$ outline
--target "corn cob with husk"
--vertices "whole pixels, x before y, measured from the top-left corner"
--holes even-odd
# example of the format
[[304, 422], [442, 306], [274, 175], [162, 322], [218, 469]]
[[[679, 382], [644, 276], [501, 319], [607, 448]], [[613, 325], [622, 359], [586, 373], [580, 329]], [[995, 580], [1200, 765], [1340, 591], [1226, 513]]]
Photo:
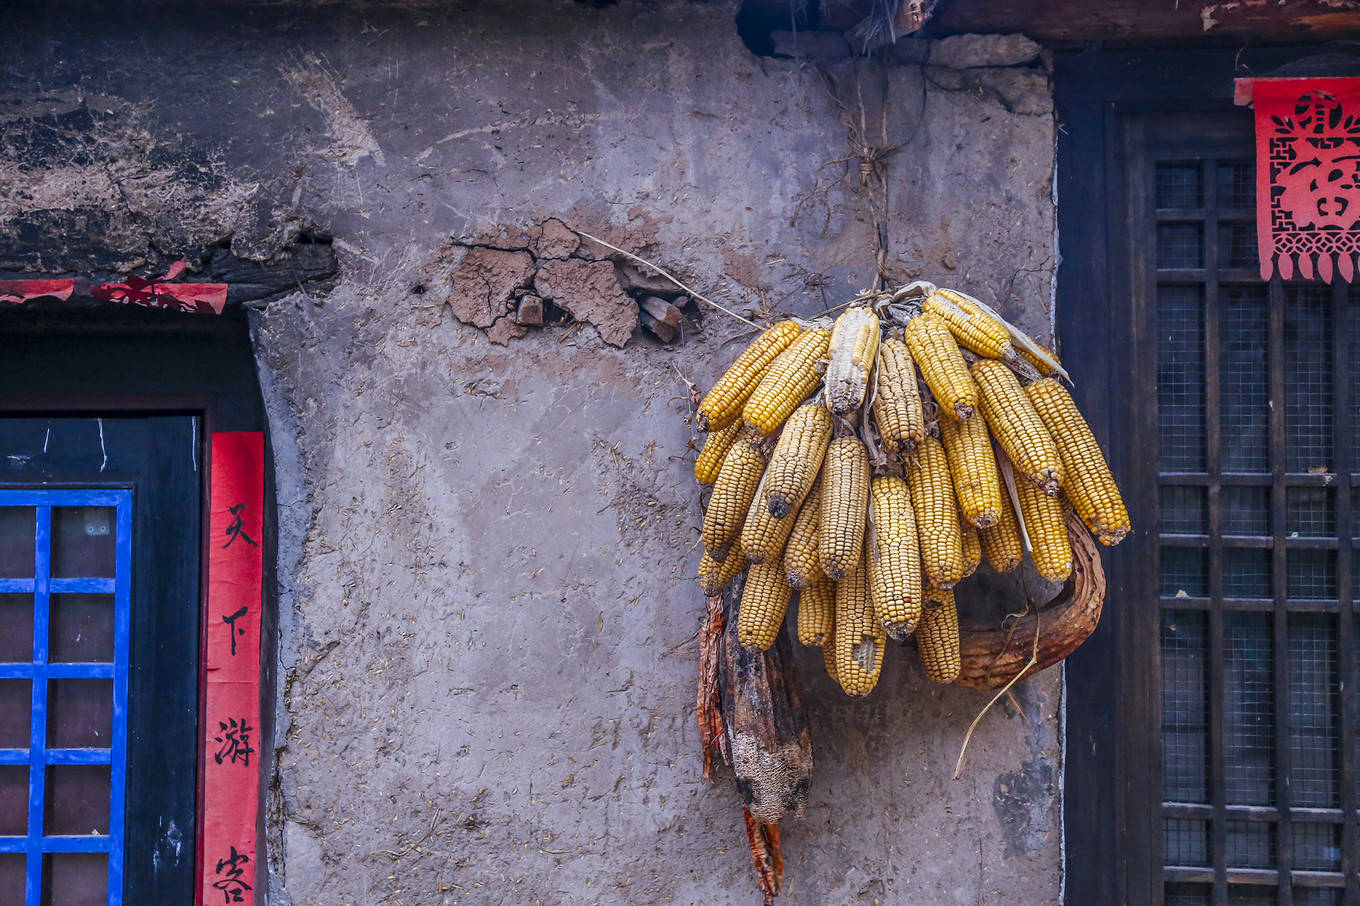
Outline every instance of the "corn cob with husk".
[[960, 524], [962, 541], [963, 563], [963, 578], [967, 578], [975, 573], [982, 560], [982, 552], [979, 529], [966, 520], [961, 520]]
[[881, 328], [877, 315], [869, 307], [853, 307], [846, 310], [835, 322], [830, 342], [830, 357], [824, 378], [826, 407], [834, 414], [845, 415], [859, 408], [864, 400], [879, 349]]
[[759, 444], [752, 440], [738, 440], [726, 454], [706, 510], [701, 536], [704, 547], [714, 560], [722, 562], [728, 555], [729, 548], [738, 537], [755, 496], [766, 465], [766, 457]]
[[971, 418], [978, 405], [978, 390], [952, 334], [944, 321], [932, 315], [926, 314], [909, 320], [905, 329], [906, 344], [929, 389], [945, 415], [959, 421]]
[[922, 402], [915, 366], [905, 343], [895, 337], [885, 337], [880, 346], [874, 398], [872, 409], [881, 440], [889, 452], [900, 456], [914, 453], [926, 434]]
[[1023, 559], [1024, 546], [1014, 509], [1008, 495], [1003, 500], [1000, 518], [996, 524], [980, 531], [980, 540], [983, 552], [992, 569], [999, 573], [1010, 572], [1019, 566]]
[[868, 588], [868, 571], [863, 562], [863, 550], [861, 558], [841, 581], [837, 582], [835, 592], [836, 605], [834, 635], [836, 674], [839, 684], [848, 695], [858, 697], [868, 695], [877, 684], [881, 671], [886, 641], [886, 631], [874, 611]]
[[1064, 486], [1076, 512], [1101, 543], [1112, 546], [1122, 540], [1130, 529], [1130, 520], [1120, 493], [1103, 454], [1088, 425], [1069, 394], [1055, 379], [1047, 378], [1029, 385], [1026, 392], [1047, 429], [1055, 440], [1066, 478]]
[[1055, 443], [1013, 371], [1003, 363], [987, 359], [980, 359], [972, 365], [971, 371], [981, 392], [982, 412], [996, 439], [1014, 466], [1024, 478], [1050, 496], [1057, 496], [1061, 487], [1063, 469]]
[[922, 592], [922, 576], [915, 515], [912, 509], [909, 489], [906, 482], [898, 477], [884, 475], [873, 478], [871, 489], [870, 515], [872, 530], [872, 542], [867, 549], [871, 597], [876, 614], [891, 638], [901, 640], [913, 632], [920, 616]]
[[786, 542], [783, 559], [786, 577], [794, 588], [802, 590], [824, 575], [817, 554], [817, 539], [820, 517], [822, 478], [818, 477], [794, 520], [792, 529]]
[[754, 564], [749, 569], [741, 597], [738, 615], [738, 641], [742, 646], [752, 650], [765, 651], [773, 645], [783, 624], [792, 593], [779, 562]]
[[796, 408], [811, 395], [822, 380], [816, 364], [826, 355], [831, 335], [828, 330], [814, 329], [800, 335], [766, 370], [742, 410], [742, 418], [761, 436], [769, 435], [779, 428]]
[[747, 561], [738, 545], [728, 552], [726, 558], [721, 561], [714, 560], [706, 550], [702, 556], [698, 570], [698, 576], [700, 587], [705, 596], [712, 597], [720, 594], [723, 588], [738, 575], [746, 565]]
[[944, 417], [939, 420], [940, 437], [945, 450], [960, 511], [968, 523], [978, 528], [988, 528], [1000, 518], [1001, 501], [1001, 482], [985, 418], [979, 414], [962, 423]]
[[739, 420], [725, 428], [708, 434], [696, 459], [694, 467], [696, 479], [702, 484], [713, 484], [719, 473], [724, 457], [741, 433], [744, 427]]
[[797, 633], [800, 643], [808, 647], [828, 645], [832, 639], [835, 613], [835, 582], [824, 576], [820, 577], [799, 592], [799, 606], [797, 618]]
[[739, 537], [741, 546], [749, 562], [761, 564], [769, 562], [778, 564], [782, 574], [783, 570], [782, 559], [788, 537], [796, 521], [793, 517], [777, 519], [770, 515], [758, 492], [749, 509]]
[[772, 518], [782, 520], [798, 507], [809, 492], [818, 474], [832, 436], [833, 427], [831, 414], [819, 402], [809, 402], [797, 408], [785, 424], [770, 459], [761, 496], [763, 504]]
[[870, 481], [870, 466], [866, 448], [857, 436], [849, 435], [832, 440], [824, 464], [817, 541], [818, 557], [824, 574], [839, 582], [861, 561]]
[[740, 420], [744, 405], [756, 388], [765, 370], [803, 331], [796, 322], [784, 321], [766, 330], [744, 351], [715, 384], [699, 405], [697, 419], [701, 430], [718, 431]]
[[1013, 359], [1016, 354], [1011, 342], [1010, 333], [1004, 325], [980, 309], [970, 298], [949, 289], [938, 289], [927, 298], [923, 310], [938, 317], [944, 321], [960, 346], [982, 356], [1000, 359]]
[[951, 684], [958, 676], [961, 669], [961, 657], [958, 614], [953, 592], [935, 589], [928, 593], [927, 602], [929, 606], [924, 610], [916, 632], [917, 650], [925, 675], [931, 682]]
[[926, 583], [938, 588], [951, 588], [963, 578], [964, 566], [961, 529], [951, 477], [943, 448], [937, 438], [928, 436], [907, 468], [912, 507], [916, 516], [920, 553]]
[[1030, 553], [1037, 570], [1044, 578], [1056, 582], [1066, 581], [1071, 571], [1073, 554], [1068, 536], [1063, 502], [1060, 498], [1048, 496], [1028, 482], [1015, 481], [1024, 533], [1028, 537], [1031, 547]]

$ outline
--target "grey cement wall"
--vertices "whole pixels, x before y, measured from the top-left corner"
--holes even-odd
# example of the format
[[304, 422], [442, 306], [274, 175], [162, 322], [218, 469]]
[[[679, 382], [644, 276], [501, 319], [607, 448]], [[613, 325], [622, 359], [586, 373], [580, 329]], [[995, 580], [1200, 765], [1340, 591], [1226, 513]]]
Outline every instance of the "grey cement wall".
[[[700, 597], [693, 582], [699, 509], [683, 376], [706, 388], [741, 347], [740, 325], [711, 310], [671, 348], [633, 329], [635, 314], [591, 249], [534, 229], [553, 217], [641, 252], [741, 312], [812, 314], [868, 283], [873, 273], [867, 200], [836, 160], [849, 155], [844, 113], [887, 148], [889, 273], [965, 287], [1047, 338], [1054, 224], [1050, 193], [1054, 126], [1044, 71], [1013, 43], [902, 44], [888, 62], [825, 61], [841, 104], [811, 61], [754, 57], [737, 38], [734, 3], [536, 2], [245, 6], [108, 18], [57, 12], [12, 13], [0, 99], [0, 268], [45, 272], [150, 269], [229, 237], [235, 254], [267, 259], [304, 227], [332, 234], [341, 270], [332, 288], [274, 299], [252, 315], [280, 485], [281, 678], [276, 783], [270, 794], [271, 904], [747, 903], [759, 900], [733, 788], [701, 780], [693, 709]], [[1056, 903], [1059, 887], [1060, 681], [1053, 671], [1017, 690], [1022, 711], [996, 709], [979, 726], [963, 780], [950, 780], [955, 756], [983, 695], [925, 683], [910, 649], [890, 651], [880, 687], [867, 701], [847, 701], [803, 651], [817, 770], [807, 817], [785, 821], [786, 903]], [[550, 284], [581, 323], [525, 331], [503, 316], [513, 286]]]

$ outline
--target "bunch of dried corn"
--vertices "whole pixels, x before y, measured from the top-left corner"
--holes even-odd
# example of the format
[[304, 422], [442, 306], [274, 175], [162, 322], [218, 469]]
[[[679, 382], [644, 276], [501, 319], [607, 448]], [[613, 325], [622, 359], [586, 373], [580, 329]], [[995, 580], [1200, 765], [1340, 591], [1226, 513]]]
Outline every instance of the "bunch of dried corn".
[[701, 588], [712, 596], [751, 563], [738, 612], [740, 644], [763, 651], [775, 643], [796, 590], [796, 635], [804, 645], [822, 647], [829, 675], [851, 696], [868, 695], [879, 681], [887, 640], [914, 635], [927, 678], [950, 683], [959, 675], [959, 627], [952, 589], [986, 562], [999, 573], [1016, 569], [1028, 552], [1041, 576], [1064, 581], [1073, 567], [1065, 513], [1070, 507], [1105, 545], [1119, 542], [1130, 529], [1129, 517], [1099, 445], [1059, 379], [1068, 376], [1054, 356], [980, 302], [963, 293], [919, 282], [889, 293], [866, 294], [834, 321], [782, 321], [759, 336], [703, 398], [698, 425], [710, 432], [694, 466], [699, 482], [713, 485], [702, 528]]

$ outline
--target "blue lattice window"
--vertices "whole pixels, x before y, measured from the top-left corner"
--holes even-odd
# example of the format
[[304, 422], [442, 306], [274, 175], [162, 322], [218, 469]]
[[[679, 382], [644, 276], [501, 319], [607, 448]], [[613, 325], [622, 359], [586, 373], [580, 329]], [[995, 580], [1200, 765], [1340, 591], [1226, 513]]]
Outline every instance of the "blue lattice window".
[[127, 490], [0, 490], [0, 903], [29, 906], [122, 905], [130, 627], [131, 492]]

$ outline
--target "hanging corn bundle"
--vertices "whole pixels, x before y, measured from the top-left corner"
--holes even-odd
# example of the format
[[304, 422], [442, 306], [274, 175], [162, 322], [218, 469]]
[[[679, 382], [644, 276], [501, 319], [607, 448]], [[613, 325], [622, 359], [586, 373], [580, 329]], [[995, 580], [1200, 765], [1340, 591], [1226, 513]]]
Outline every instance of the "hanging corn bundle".
[[914, 636], [925, 676], [934, 682], [979, 681], [966, 653], [969, 632], [961, 627], [953, 590], [986, 560], [996, 572], [1012, 572], [1028, 554], [1041, 576], [1059, 583], [1087, 568], [1099, 570], [1082, 525], [1105, 545], [1117, 544], [1130, 531], [1129, 517], [1100, 447], [1060, 379], [1068, 378], [1055, 356], [966, 293], [917, 282], [890, 292], [864, 293], [834, 321], [785, 320], [762, 333], [703, 398], [697, 421], [709, 435], [694, 466], [697, 480], [714, 485], [703, 523], [700, 583], [705, 595], [714, 595], [750, 565], [736, 618], [739, 644], [758, 652], [774, 646], [790, 609], [800, 643], [823, 648], [828, 673], [849, 696], [869, 695], [879, 680], [889, 640]]

